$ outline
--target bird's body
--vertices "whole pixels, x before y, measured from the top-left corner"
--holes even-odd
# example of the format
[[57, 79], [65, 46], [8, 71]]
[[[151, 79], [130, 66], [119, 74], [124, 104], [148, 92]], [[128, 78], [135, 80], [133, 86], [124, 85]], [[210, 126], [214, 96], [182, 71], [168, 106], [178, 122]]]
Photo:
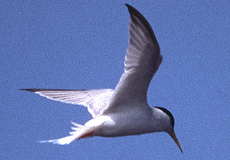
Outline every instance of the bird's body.
[[98, 118], [93, 119], [84, 125], [88, 125], [95, 124], [95, 122], [103, 122], [98, 124], [102, 125], [101, 126], [100, 129], [94, 134], [97, 136], [112, 137], [119, 136], [136, 135], [146, 133], [150, 133], [158, 130], [155, 126], [157, 124], [152, 122], [158, 122], [153, 120], [154, 117], [151, 115], [152, 109], [150, 108], [146, 108], [146, 110], [140, 110], [138, 106], [137, 108], [132, 109], [132, 112], [128, 111], [113, 113], [106, 115], [99, 116]]
[[147, 91], [151, 80], [160, 65], [162, 60], [162, 56], [160, 53], [160, 48], [153, 31], [146, 19], [135, 9], [131, 6], [126, 4], [130, 13], [129, 34], [130, 32], [129, 41], [129, 45], [125, 59], [125, 68], [120, 80], [115, 89], [83, 90], [68, 90], [46, 89], [22, 89], [24, 90], [34, 92], [50, 99], [68, 103], [82, 105], [87, 107], [89, 112], [90, 112], [94, 118], [82, 125], [72, 122], [74, 126], [72, 131], [69, 136], [58, 139], [43, 141], [40, 142], [50, 142], [63, 145], [71, 143], [73, 140], [95, 136], [110, 137], [133, 135], [155, 132], [167, 132], [174, 140], [182, 152], [182, 150], [174, 132], [174, 119], [171, 113], [167, 109], [159, 107], [150, 107], [147, 102]]

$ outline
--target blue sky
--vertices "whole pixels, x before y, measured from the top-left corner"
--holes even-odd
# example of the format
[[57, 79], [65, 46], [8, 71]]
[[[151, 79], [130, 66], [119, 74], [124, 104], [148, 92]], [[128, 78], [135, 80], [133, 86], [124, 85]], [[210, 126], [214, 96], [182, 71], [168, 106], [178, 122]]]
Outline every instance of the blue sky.
[[[119, 159], [228, 159], [230, 147], [230, 123], [229, 118], [230, 108], [230, 11], [230, 1], [225, 0], [220, 2], [212, 0], [196, 1], [165, 1], [161, 0], [157, 1], [74, 1], [70, 0], [62, 1], [15, 1], [0, 1], [0, 25], [1, 29], [0, 36], [0, 60], [1, 70], [0, 87], [1, 93], [0, 124], [0, 148], [1, 152], [0, 159]], [[68, 135], [71, 126], [70, 121], [83, 124], [91, 118], [85, 107], [66, 104], [50, 100], [28, 92], [19, 91], [20, 88], [92, 89], [111, 88], [115, 87], [123, 71], [123, 63], [128, 41], [128, 31], [129, 13], [124, 3], [132, 5], [144, 15], [151, 25], [155, 33], [161, 48], [163, 61], [158, 71], [152, 81], [148, 93], [148, 101], [151, 106], [159, 106], [164, 107], [171, 111], [176, 121], [175, 128], [176, 133], [184, 152], [182, 155], [173, 140], [165, 133], [156, 133], [134, 136], [111, 138], [105, 138], [97, 137], [76, 141], [66, 146], [62, 146], [50, 144], [38, 144], [38, 140], [58, 138]]]

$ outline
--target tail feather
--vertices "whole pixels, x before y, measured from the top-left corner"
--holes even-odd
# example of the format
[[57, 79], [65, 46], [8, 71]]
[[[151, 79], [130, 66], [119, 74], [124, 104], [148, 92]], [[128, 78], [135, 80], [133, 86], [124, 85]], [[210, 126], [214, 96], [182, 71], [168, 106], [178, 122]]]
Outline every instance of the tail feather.
[[77, 137], [73, 135], [72, 135], [58, 139], [48, 140], [43, 140], [38, 142], [41, 143], [50, 143], [62, 145], [68, 145], [69, 144], [76, 139], [77, 139]]
[[59, 139], [47, 140], [43, 140], [38, 142], [41, 143], [50, 143], [62, 145], [67, 145], [71, 143], [73, 141], [77, 139], [79, 139], [83, 137], [87, 137], [84, 135], [89, 135], [89, 133], [94, 133], [94, 131], [95, 127], [88, 127], [72, 122], [71, 122], [74, 126], [75, 127], [71, 127], [73, 131], [70, 132], [70, 135]]

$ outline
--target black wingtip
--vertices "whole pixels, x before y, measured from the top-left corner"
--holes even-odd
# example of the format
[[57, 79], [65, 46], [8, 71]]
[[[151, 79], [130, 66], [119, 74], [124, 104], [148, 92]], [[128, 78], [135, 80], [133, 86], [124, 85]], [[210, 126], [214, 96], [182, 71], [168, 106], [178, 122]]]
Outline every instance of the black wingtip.
[[124, 4], [128, 7], [130, 7], [130, 5], [126, 3]]
[[154, 42], [158, 44], [157, 40], [156, 39], [155, 35], [152, 29], [152, 28], [149, 23], [146, 19], [140, 12], [130, 5], [126, 3], [125, 5], [128, 7], [128, 10], [130, 14], [130, 16], [134, 23], [135, 23], [135, 17], [139, 19], [146, 27], [146, 28], [149, 32]]
[[130, 5], [126, 3], [125, 5], [126, 5], [128, 9], [130, 14], [132, 14], [136, 15], [136, 14], [140, 15], [140, 12], [135, 9], [135, 8]]
[[124, 4], [129, 8], [127, 9], [132, 9], [137, 10], [135, 8], [130, 5], [126, 3]]
[[30, 89], [18, 89], [20, 90], [32, 92], [46, 91], [84, 91], [87, 89], [39, 89], [34, 88]]
[[35, 92], [39, 89], [19, 89], [19, 90], [32, 92]]

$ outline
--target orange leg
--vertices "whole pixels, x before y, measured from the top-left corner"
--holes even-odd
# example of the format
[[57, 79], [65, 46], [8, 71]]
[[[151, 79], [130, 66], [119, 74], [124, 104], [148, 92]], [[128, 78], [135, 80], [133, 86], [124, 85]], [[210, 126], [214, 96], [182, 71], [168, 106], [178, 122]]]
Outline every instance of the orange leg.
[[94, 135], [95, 131], [90, 131], [92, 132], [89, 132], [85, 134], [84, 134], [80, 137], [78, 139], [86, 138], [91, 137]]

